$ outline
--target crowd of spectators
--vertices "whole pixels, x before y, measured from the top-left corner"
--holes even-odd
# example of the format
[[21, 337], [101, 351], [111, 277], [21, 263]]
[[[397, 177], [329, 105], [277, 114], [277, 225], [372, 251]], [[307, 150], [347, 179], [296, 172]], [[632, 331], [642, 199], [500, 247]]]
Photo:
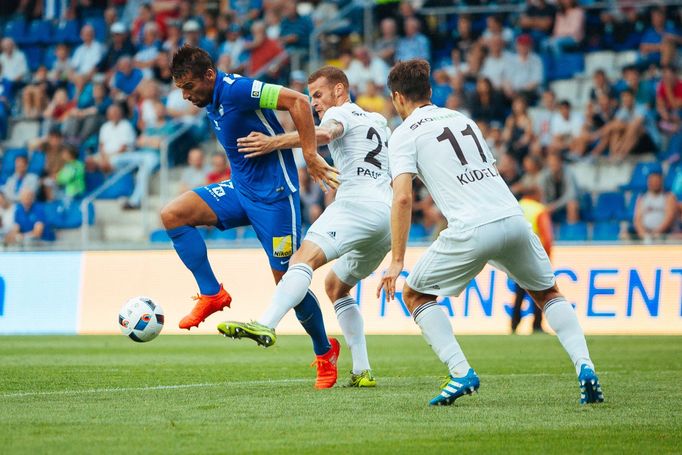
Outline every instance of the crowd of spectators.
[[[383, 2], [376, 7], [373, 45], [362, 44], [362, 22], [355, 12], [350, 21], [337, 20], [317, 43], [324, 60], [347, 71], [354, 100], [365, 109], [385, 114], [393, 128], [401, 123], [387, 95], [386, 79], [391, 66], [400, 59], [427, 58], [433, 65], [433, 104], [463, 111], [477, 122], [498, 159], [500, 172], [518, 197], [538, 189], [557, 223], [581, 220], [580, 191], [570, 166], [572, 162], [603, 160], [617, 164], [637, 155], [651, 155], [670, 164], [679, 161], [682, 148], [682, 81], [679, 76], [682, 10], [660, 6], [646, 8], [615, 2], [613, 8], [587, 9], [575, 0], [484, 3], [525, 4], [518, 12], [502, 14], [461, 14], [426, 16], [415, 6], [443, 6], [443, 1]], [[0, 43], [0, 135], [6, 135], [10, 117], [40, 120], [40, 137], [30, 140], [27, 154], [18, 156], [2, 187], [0, 217], [5, 225], [9, 207], [23, 205], [23, 213], [30, 213], [28, 201], [77, 200], [87, 192], [86, 177], [90, 172], [112, 173], [133, 168], [136, 172], [135, 188], [122, 207], [137, 210], [159, 163], [161, 142], [180, 124], [189, 128], [189, 154], [180, 152], [174, 161], [188, 163], [180, 182], [181, 190], [229, 176], [229, 165], [223, 153], [209, 154], [196, 146], [210, 134], [204, 116], [173, 86], [169, 65], [173, 52], [185, 43], [202, 47], [214, 57], [219, 69], [278, 83], [306, 92], [305, 66], [313, 27], [333, 18], [349, 1], [224, 0], [220, 1], [158, 0], [75, 0], [35, 2], [24, 0], [10, 4], [0, 12], [0, 24], [5, 32]], [[587, 107], [580, 109], [572, 99], [560, 99], [549, 89], [550, 69], [561, 66], [567, 55], [600, 50], [638, 50], [639, 60], [623, 69], [620, 78], [610, 80], [607, 71], [596, 71]], [[418, 185], [415, 190], [414, 221], [433, 234], [445, 223], [426, 190]], [[300, 172], [304, 220], [310, 224], [331, 200]], [[35, 53], [36, 41], [17, 39], [19, 24], [26, 34], [38, 30], [33, 23], [44, 23], [63, 40], [40, 42], [42, 53]], [[44, 166], [32, 173], [26, 171], [35, 154], [44, 154]], [[678, 228], [680, 211], [676, 207], [668, 231]], [[642, 223], [633, 221], [633, 234], [643, 236]], [[646, 203], [647, 211], [658, 203]]]

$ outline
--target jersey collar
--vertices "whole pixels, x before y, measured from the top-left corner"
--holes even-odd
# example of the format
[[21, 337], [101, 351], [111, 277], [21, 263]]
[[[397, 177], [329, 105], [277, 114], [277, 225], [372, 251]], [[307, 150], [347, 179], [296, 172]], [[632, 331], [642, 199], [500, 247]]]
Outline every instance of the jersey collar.
[[213, 96], [212, 103], [206, 109], [214, 113], [218, 110], [224, 84], [221, 83], [223, 79], [227, 74], [221, 71], [217, 71], [216, 75], [216, 79], [213, 92]]

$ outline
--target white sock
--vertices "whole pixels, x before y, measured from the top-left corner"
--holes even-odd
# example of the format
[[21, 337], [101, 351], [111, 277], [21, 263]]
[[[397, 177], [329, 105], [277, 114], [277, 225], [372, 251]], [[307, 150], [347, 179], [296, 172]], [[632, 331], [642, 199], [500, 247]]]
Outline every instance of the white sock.
[[291, 266], [281, 279], [276, 288], [271, 304], [262, 316], [258, 320], [259, 323], [274, 329], [279, 323], [286, 313], [292, 309], [302, 301], [307, 292], [312, 280], [313, 271], [310, 266], [304, 263], [299, 263]]
[[451, 375], [455, 377], [461, 377], [466, 375], [471, 368], [454, 335], [449, 319], [437, 303], [433, 301], [424, 304], [416, 308], [413, 313], [413, 317], [415, 321], [419, 326], [426, 341], [430, 345], [441, 361], [447, 365]]
[[591, 361], [585, 337], [574, 310], [564, 297], [557, 297], [547, 302], [544, 308], [545, 316], [550, 326], [556, 333], [560, 342], [570, 357], [579, 375], [582, 364], [585, 364], [594, 369], [594, 365]]
[[351, 353], [353, 365], [353, 373], [358, 374], [365, 370], [371, 369], [369, 363], [364, 330], [364, 322], [356, 302], [352, 297], [346, 296], [334, 302], [334, 307], [339, 324]]

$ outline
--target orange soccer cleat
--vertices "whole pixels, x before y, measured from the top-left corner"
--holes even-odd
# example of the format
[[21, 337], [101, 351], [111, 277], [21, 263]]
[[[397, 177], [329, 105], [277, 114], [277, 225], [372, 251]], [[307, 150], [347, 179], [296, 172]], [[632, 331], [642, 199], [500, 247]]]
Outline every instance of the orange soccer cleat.
[[209, 316], [214, 313], [222, 310], [226, 307], [230, 307], [231, 301], [232, 299], [228, 292], [224, 290], [222, 283], [220, 286], [220, 290], [217, 294], [208, 296], [199, 294], [193, 297], [197, 302], [191, 312], [180, 321], [179, 328], [188, 330], [192, 327], [196, 327]]
[[333, 387], [337, 380], [338, 373], [337, 368], [337, 363], [340, 350], [340, 344], [336, 338], [329, 338], [331, 346], [330, 350], [326, 353], [322, 355], [318, 355], [311, 365], [311, 366], [316, 365], [317, 369], [317, 378], [315, 384], [315, 388], [320, 389], [324, 389]]

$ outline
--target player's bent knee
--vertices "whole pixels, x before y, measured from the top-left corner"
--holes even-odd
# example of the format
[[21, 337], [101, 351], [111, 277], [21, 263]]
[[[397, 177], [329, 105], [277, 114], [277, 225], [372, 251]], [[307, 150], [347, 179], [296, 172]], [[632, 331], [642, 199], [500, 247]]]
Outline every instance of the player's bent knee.
[[407, 307], [411, 314], [415, 309], [424, 304], [435, 299], [435, 296], [430, 296], [414, 290], [406, 283], [405, 284], [402, 291], [402, 295], [403, 301]]
[[528, 293], [533, 299], [538, 306], [542, 309], [548, 301], [563, 296], [559, 291], [558, 287], [555, 283], [552, 287], [545, 290], [539, 291], [533, 291], [529, 290]]
[[351, 288], [350, 286], [340, 280], [332, 270], [327, 276], [325, 280], [325, 290], [328, 297], [332, 303], [348, 295]]

